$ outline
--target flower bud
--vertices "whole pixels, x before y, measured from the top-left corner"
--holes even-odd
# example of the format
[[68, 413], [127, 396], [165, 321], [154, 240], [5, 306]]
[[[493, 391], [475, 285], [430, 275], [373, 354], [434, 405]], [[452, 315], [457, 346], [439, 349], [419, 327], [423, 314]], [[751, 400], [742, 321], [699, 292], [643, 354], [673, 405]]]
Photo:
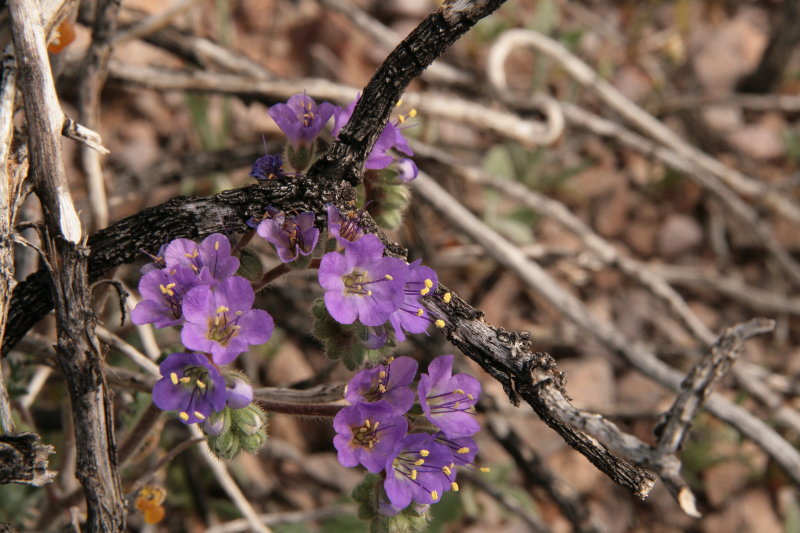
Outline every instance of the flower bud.
[[238, 455], [241, 449], [239, 438], [234, 432], [230, 431], [215, 437], [209, 437], [208, 442], [209, 447], [212, 452], [221, 459], [232, 460]]
[[253, 435], [263, 428], [266, 421], [265, 415], [262, 410], [253, 403], [241, 409], [237, 409], [232, 412], [232, 425], [233, 429], [243, 435]]
[[218, 436], [230, 430], [231, 422], [230, 410], [227, 406], [223, 411], [215, 412], [210, 415], [203, 423], [203, 429], [208, 436]]
[[258, 453], [265, 443], [267, 439], [267, 433], [262, 429], [252, 435], [242, 436], [239, 442], [243, 450], [250, 453]]
[[231, 384], [228, 385], [227, 390], [227, 406], [233, 409], [242, 409], [251, 403], [253, 399], [253, 388], [241, 377], [237, 375], [233, 375], [231, 380]]

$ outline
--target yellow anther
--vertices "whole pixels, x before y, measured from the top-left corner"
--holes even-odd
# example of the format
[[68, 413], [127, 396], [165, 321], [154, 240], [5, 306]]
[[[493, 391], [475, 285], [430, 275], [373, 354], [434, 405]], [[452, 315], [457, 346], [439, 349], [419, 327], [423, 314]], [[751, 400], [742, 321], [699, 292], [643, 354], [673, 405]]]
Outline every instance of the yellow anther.
[[449, 476], [452, 472], [450, 468], [448, 466], [444, 466], [442, 469], [442, 470], [444, 474]]
[[177, 375], [175, 372], [171, 372], [173, 373], [170, 373], [170, 378], [173, 384], [173, 385], [177, 385], [179, 382], [179, 380]]
[[435, 326], [439, 328], [443, 328], [445, 327], [445, 323], [443, 320], [439, 319], [434, 322]]
[[428, 279], [425, 279], [424, 282], [425, 287], [430, 289], [431, 288], [433, 287], [433, 283], [432, 280]]
[[201, 389], [205, 389], [206, 388], [206, 384], [202, 381], [198, 379], [196, 382], [197, 387]]
[[216, 314], [221, 314], [226, 313], [231, 310], [227, 307], [222, 305], [215, 310]]
[[190, 417], [188, 413], [184, 412], [180, 412], [179, 415], [178, 415], [180, 419], [184, 421], [184, 422], [189, 420]]
[[372, 291], [370, 290], [367, 291], [367, 296], [372, 296]]
[[205, 420], [206, 417], [201, 412], [197, 411], [194, 412], [195, 417], [201, 420]]
[[446, 303], [450, 303], [452, 297], [451, 293], [448, 292], [443, 295], [443, 301]]
[[361, 433], [365, 433], [367, 430], [367, 428], [365, 427], [360, 427], [358, 431]]
[[243, 315], [243, 311], [239, 310], [240, 311], [236, 311], [235, 314], [236, 316], [240, 316]]
[[427, 295], [430, 291], [430, 289], [426, 287], [420, 290], [420, 295], [425, 296], [423, 295]]
[[419, 308], [416, 313], [417, 316], [420, 317], [424, 314], [424, 310], [425, 309]]
[[426, 449], [421, 449], [419, 452], [420, 456], [424, 457], [428, 457], [430, 453], [430, 451]]
[[365, 421], [364, 425], [366, 428], [370, 428], [371, 426], [370, 420], [368, 419], [366, 420]]
[[432, 490], [434, 491], [431, 491], [431, 496], [434, 501], [437, 501], [439, 498], [438, 492], [436, 490]]
[[218, 315], [214, 320], [214, 324], [215, 326], [219, 326], [220, 322], [220, 318]]
[[380, 393], [385, 393], [387, 389], [386, 389], [385, 385], [382, 384], [378, 386], [378, 389]]
[[387, 371], [381, 370], [378, 375], [379, 379], [382, 379], [386, 377], [386, 372]]
[[454, 492], [458, 492], [459, 491], [459, 487], [457, 483], [455, 482], [451, 482], [451, 487]]
[[402, 114], [397, 116], [399, 125], [400, 124], [403, 124], [405, 120], [405, 118]]
[[389, 274], [385, 274], [385, 279], [389, 280], [391, 280], [389, 281], [394, 280], [393, 276], [392, 276]]
[[197, 266], [192, 264], [192, 265], [189, 266], [196, 272], [200, 271], [199, 270]]
[[370, 449], [373, 448], [375, 440], [374, 442], [374, 440], [370, 440], [368, 444], [368, 446]]
[[457, 388], [453, 390], [453, 393], [464, 395], [466, 393], [462, 390], [464, 389]]
[[468, 393], [468, 394], [465, 395], [467, 396], [469, 400], [474, 400], [474, 396], [473, 395]]
[[490, 472], [490, 468], [488, 467], [482, 467], [481, 466], [480, 471], [486, 473]]
[[416, 117], [418, 113], [416, 109], [412, 108], [408, 113], [407, 116], [408, 118], [412, 118]]
[[373, 429], [377, 430], [378, 426], [380, 425], [380, 421], [376, 421], [374, 424]]
[[413, 463], [417, 466], [422, 466], [425, 462], [425, 460], [421, 458], [416, 461]]
[[455, 452], [458, 454], [466, 454], [470, 452], [470, 449], [467, 447], [462, 447]]
[[399, 99], [395, 105], [396, 107], [400, 107], [403, 103], [403, 100], [401, 99]]
[[167, 284], [166, 287], [168, 289], [173, 289], [176, 285], [176, 283], [174, 282]]
[[218, 250], [219, 250], [219, 241], [217, 241], [214, 243], [214, 247], [215, 251]]
[[174, 296], [174, 291], [172, 290], [170, 285], [174, 286], [175, 284], [174, 283], [166, 286], [165, 287], [162, 283], [159, 287], [161, 292], [166, 295], [173, 296]]
[[191, 378], [187, 376], [185, 376], [183, 377], [178, 380], [182, 383], [189, 383], [191, 380]]
[[417, 476], [417, 470], [413, 469], [412, 468], [411, 474], [411, 478], [412, 480], [416, 480]]

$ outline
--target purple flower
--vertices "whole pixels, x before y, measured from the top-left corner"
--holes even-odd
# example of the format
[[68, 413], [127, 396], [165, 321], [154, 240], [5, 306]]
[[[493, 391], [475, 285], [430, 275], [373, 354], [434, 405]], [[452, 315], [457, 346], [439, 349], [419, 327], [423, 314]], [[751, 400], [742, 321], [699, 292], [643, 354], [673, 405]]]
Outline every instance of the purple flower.
[[431, 291], [435, 291], [438, 281], [435, 271], [428, 267], [421, 265], [420, 259], [408, 265], [406, 278], [403, 286], [404, 298], [402, 305], [390, 315], [390, 321], [398, 341], [402, 342], [406, 338], [404, 332], [423, 333], [431, 322], [429, 314], [419, 303], [419, 297], [429, 294]]
[[195, 272], [204, 284], [213, 284], [228, 278], [234, 274], [240, 266], [238, 258], [231, 256], [231, 247], [227, 237], [218, 233], [214, 233], [205, 238], [199, 245], [193, 241], [186, 239], [175, 239], [167, 246], [164, 255], [167, 268], [173, 268], [177, 266], [187, 266]]
[[450, 450], [436, 441], [432, 435], [425, 433], [416, 433], [408, 435], [399, 441], [392, 454], [386, 461], [386, 478], [384, 482], [384, 488], [392, 506], [397, 509], [403, 509], [413, 501], [420, 504], [429, 504], [438, 502], [444, 492], [451, 488], [453, 470]]
[[310, 145], [315, 141], [321, 130], [333, 114], [336, 106], [325, 101], [318, 106], [314, 100], [305, 94], [297, 94], [290, 97], [287, 103], [277, 104], [271, 107], [268, 112], [270, 116], [284, 133], [293, 146]]
[[321, 261], [319, 271], [319, 282], [325, 290], [324, 301], [331, 316], [337, 321], [343, 324], [351, 324], [357, 319], [366, 326], [378, 326], [386, 322], [391, 315], [403, 302], [402, 283], [406, 268], [405, 262], [397, 258], [383, 257], [384, 246], [375, 235], [370, 234], [361, 238], [347, 247], [343, 253], [333, 252], [324, 255]]
[[237, 376], [233, 376], [232, 383], [226, 388], [226, 404], [233, 409], [240, 409], [245, 407], [251, 403], [253, 399], [253, 388], [243, 379]]
[[260, 181], [265, 180], [270, 180], [287, 176], [284, 171], [282, 157], [276, 153], [276, 155], [266, 154], [255, 161], [251, 169], [250, 176]]
[[360, 212], [352, 212], [342, 215], [337, 207], [329, 203], [327, 207], [328, 221], [328, 231], [330, 236], [336, 239], [339, 244], [344, 247], [357, 240], [365, 234], [360, 225]]
[[407, 422], [404, 416], [396, 414], [393, 408], [384, 402], [371, 404], [361, 403], [343, 408], [334, 418], [333, 426], [337, 433], [333, 441], [338, 453], [338, 460], [343, 466], [352, 467], [361, 464], [371, 473], [380, 472], [385, 466], [387, 458], [398, 441], [404, 437], [407, 431]]
[[170, 269], [152, 270], [143, 275], [139, 283], [139, 291], [143, 299], [134, 309], [131, 314], [131, 321], [137, 325], [152, 323], [158, 328], [178, 325], [183, 322], [182, 301], [186, 292], [201, 282], [189, 267], [178, 266]]
[[254, 301], [254, 292], [248, 281], [238, 276], [232, 276], [213, 288], [207, 285], [196, 286], [186, 294], [183, 301], [183, 310], [186, 321], [181, 333], [181, 339], [186, 348], [211, 353], [216, 364], [228, 364], [251, 345], [264, 343], [269, 339], [274, 328], [272, 317], [265, 311], [251, 308]]
[[154, 404], [159, 408], [166, 411], [177, 411], [181, 421], [186, 424], [202, 422], [214, 412], [220, 411], [225, 407], [226, 393], [224, 378], [206, 356], [198, 353], [173, 353], [160, 364], [161, 379], [154, 386], [152, 395]]
[[258, 226], [257, 233], [262, 237], [274, 245], [281, 261], [288, 263], [294, 261], [300, 255], [307, 256], [314, 250], [319, 238], [320, 230], [314, 227], [315, 217], [314, 212], [303, 212], [296, 216], [285, 215], [282, 211], [278, 211], [270, 207], [265, 218]]
[[[370, 169], [382, 169], [387, 167], [395, 161], [395, 156], [388, 153], [393, 149], [406, 155], [410, 156], [414, 154], [407, 141], [401, 132], [401, 128], [389, 121], [386, 126], [378, 138], [365, 163], [365, 168]], [[334, 137], [338, 138], [339, 133], [351, 117], [358, 101], [360, 98], [360, 94], [356, 99], [349, 104], [346, 108], [337, 107], [334, 113], [334, 124], [332, 132]]]
[[429, 365], [427, 374], [422, 374], [419, 381], [418, 390], [420, 403], [428, 420], [438, 427], [449, 438], [457, 438], [473, 435], [480, 429], [479, 424], [474, 416], [475, 412], [474, 408], [481, 391], [481, 386], [477, 379], [466, 374], [460, 374], [452, 375], [453, 355], [442, 355], [433, 360]]
[[413, 358], [403, 356], [392, 360], [387, 365], [380, 365], [357, 372], [347, 385], [345, 399], [352, 404], [365, 402], [370, 403], [383, 400], [393, 407], [398, 414], [403, 414], [409, 410], [414, 402], [414, 392], [409, 388], [416, 375], [417, 363]]

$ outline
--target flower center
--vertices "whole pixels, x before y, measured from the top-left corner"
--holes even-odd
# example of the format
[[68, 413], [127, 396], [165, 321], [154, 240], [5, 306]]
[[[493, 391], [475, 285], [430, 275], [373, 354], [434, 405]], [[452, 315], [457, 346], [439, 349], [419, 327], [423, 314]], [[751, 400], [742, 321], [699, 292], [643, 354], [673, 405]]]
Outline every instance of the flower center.
[[375, 446], [374, 445], [380, 442], [379, 432], [378, 428], [380, 424], [380, 421], [370, 422], [370, 419], [365, 419], [363, 424], [359, 427], [353, 427], [352, 430], [353, 434], [352, 443], [359, 446], [371, 449]]
[[238, 335], [241, 327], [237, 325], [239, 318], [242, 314], [242, 311], [236, 311], [231, 320], [229, 317], [230, 309], [225, 306], [220, 306], [216, 309], [214, 318], [208, 318], [208, 329], [206, 335], [208, 339], [219, 343], [225, 347], [229, 341]]
[[372, 291], [363, 286], [373, 282], [369, 277], [366, 270], [356, 267], [348, 274], [342, 276], [345, 294], [360, 296], [372, 296]]
[[173, 385], [180, 387], [188, 393], [186, 397], [187, 401], [183, 409], [179, 411], [179, 416], [183, 421], [187, 421], [190, 417], [189, 413], [193, 413], [195, 417], [201, 420], [206, 418], [202, 413], [197, 410], [196, 405], [203, 402], [208, 392], [211, 381], [208, 376], [208, 371], [205, 367], [199, 366], [188, 366], [183, 369], [181, 377], [177, 372], [170, 372], [170, 379]]
[[181, 306], [182, 300], [182, 295], [176, 292], [176, 282], [172, 282], [165, 285], [163, 284], [159, 284], [159, 288], [162, 294], [163, 299], [169, 308], [174, 318], [180, 318], [182, 315], [182, 310]]

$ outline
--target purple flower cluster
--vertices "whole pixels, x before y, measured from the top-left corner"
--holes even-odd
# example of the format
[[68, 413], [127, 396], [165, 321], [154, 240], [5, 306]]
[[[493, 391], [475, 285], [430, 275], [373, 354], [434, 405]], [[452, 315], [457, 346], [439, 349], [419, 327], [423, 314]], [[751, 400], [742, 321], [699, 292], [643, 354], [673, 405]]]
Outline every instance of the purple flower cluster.
[[[472, 437], [479, 429], [475, 414], [475, 405], [481, 391], [480, 383], [474, 377], [464, 374], [452, 374], [453, 355], [442, 355], [430, 363], [427, 373], [420, 375], [417, 395], [411, 388], [417, 369], [417, 362], [408, 357], [399, 357], [388, 362], [356, 373], [347, 386], [345, 397], [351, 405], [342, 409], [334, 419], [334, 442], [341, 465], [352, 467], [361, 464], [371, 473], [385, 472], [384, 489], [389, 503], [382, 507], [384, 514], [394, 514], [412, 503], [429, 504], [437, 502], [447, 490], [458, 490], [456, 475], [458, 466], [471, 468], [478, 449]], [[409, 431], [413, 426], [408, 413], [417, 397], [428, 421], [439, 429], [435, 432]]]
[[324, 255], [319, 266], [319, 281], [324, 291], [324, 301], [330, 315], [341, 324], [352, 324], [357, 321], [365, 326], [372, 328], [372, 342], [379, 347], [386, 341], [387, 323], [391, 325], [397, 340], [405, 341], [405, 333], [423, 333], [432, 321], [427, 311], [420, 305], [419, 298], [435, 290], [438, 282], [435, 272], [418, 261], [409, 264], [399, 258], [384, 257], [384, 247], [378, 237], [372, 234], [364, 235], [353, 216], [343, 215], [333, 206], [329, 206], [328, 215], [329, 234], [344, 248], [342, 252], [333, 251]]
[[[299, 170], [307, 168], [311, 161], [307, 159], [315, 142], [322, 132], [329, 119], [333, 117], [332, 135], [337, 139], [341, 130], [351, 117], [361, 95], [344, 108], [325, 102], [318, 105], [313, 99], [305, 94], [297, 94], [290, 97], [287, 102], [274, 105], [268, 111], [270, 116], [287, 137], [290, 148], [288, 160]], [[399, 115], [395, 122], [389, 122], [381, 133], [365, 163], [366, 169], [379, 170], [395, 165], [398, 179], [405, 184], [418, 176], [418, 168], [411, 158], [414, 154], [402, 132], [406, 119], [417, 115], [413, 109], [408, 115]], [[264, 180], [285, 176], [281, 157], [276, 155], [266, 155], [255, 162], [250, 175], [257, 179]]]
[[161, 409], [178, 411], [179, 417], [186, 424], [203, 422], [213, 413], [220, 412], [227, 405], [236, 410], [252, 400], [252, 389], [241, 379], [231, 379], [228, 387], [218, 365], [228, 364], [251, 346], [268, 341], [274, 328], [272, 317], [265, 311], [252, 308], [256, 296], [249, 282], [235, 273], [239, 267], [239, 259], [232, 255], [230, 243], [224, 235], [212, 234], [199, 244], [187, 239], [176, 239], [164, 247], [154, 262], [143, 269], [145, 273], [138, 284], [143, 299], [132, 312], [132, 323], [139, 325], [151, 323], [158, 327], [181, 326], [181, 342], [190, 351], [170, 354], [162, 363], [160, 369], [162, 377], [153, 388], [153, 401]]

